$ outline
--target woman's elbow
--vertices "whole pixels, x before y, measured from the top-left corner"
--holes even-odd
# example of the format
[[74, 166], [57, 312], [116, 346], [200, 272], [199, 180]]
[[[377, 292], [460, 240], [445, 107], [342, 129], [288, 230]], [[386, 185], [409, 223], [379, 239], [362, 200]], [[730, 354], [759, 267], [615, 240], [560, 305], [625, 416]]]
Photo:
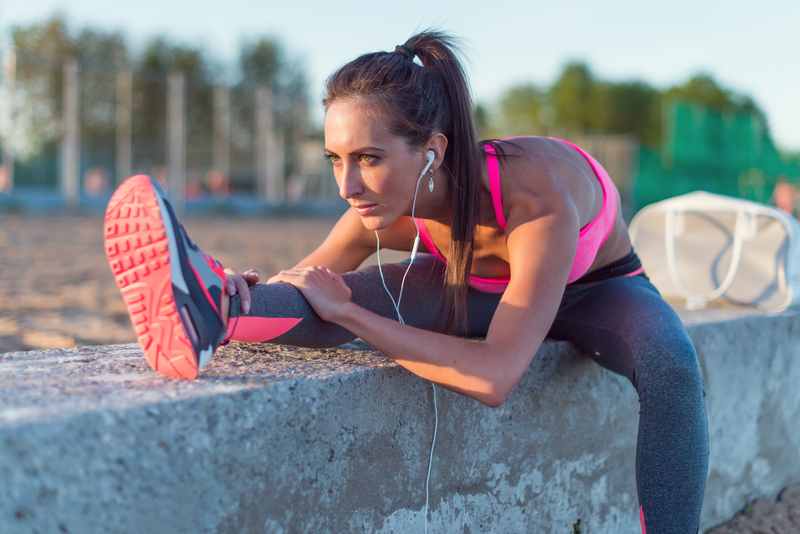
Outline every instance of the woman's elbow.
[[485, 396], [479, 400], [485, 405], [492, 408], [497, 408], [503, 405], [507, 399], [507, 395], [497, 393], [493, 393], [493, 394]]

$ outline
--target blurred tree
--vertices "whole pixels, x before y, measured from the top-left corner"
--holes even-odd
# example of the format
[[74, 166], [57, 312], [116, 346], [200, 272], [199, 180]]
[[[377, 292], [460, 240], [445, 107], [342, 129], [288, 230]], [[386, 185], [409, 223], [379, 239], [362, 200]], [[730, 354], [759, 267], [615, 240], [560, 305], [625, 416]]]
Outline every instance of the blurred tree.
[[246, 41], [242, 46], [239, 56], [239, 66], [241, 70], [242, 79], [249, 83], [268, 86], [277, 85], [277, 80], [284, 61], [284, 51], [276, 40], [268, 38], [259, 38], [255, 40]]
[[15, 118], [12, 131], [2, 132], [2, 141], [11, 147], [16, 156], [15, 181], [19, 184], [27, 184], [53, 187], [57, 182], [58, 164], [58, 141], [60, 137], [63, 87], [63, 66], [66, 60], [75, 56], [76, 52], [74, 44], [69, 37], [66, 24], [62, 16], [57, 15], [44, 22], [27, 25], [16, 25], [11, 28], [11, 41], [16, 53], [15, 89], [13, 97]]
[[166, 145], [167, 80], [170, 73], [179, 72], [184, 75], [187, 149], [187, 174], [204, 173], [210, 168], [213, 157], [214, 107], [214, 85], [235, 83], [231, 93], [231, 160], [233, 164], [237, 140], [247, 148], [240, 163], [251, 170], [250, 178], [254, 177], [255, 156], [252, 149], [255, 139], [253, 103], [256, 86], [267, 85], [272, 88], [276, 127], [281, 131], [288, 157], [284, 158], [286, 172], [290, 173], [295, 165], [296, 140], [303, 136], [308, 123], [307, 81], [302, 62], [289, 57], [278, 40], [270, 37], [257, 37], [242, 43], [238, 64], [240, 75], [237, 81], [223, 75], [222, 67], [197, 46], [176, 43], [163, 36], [152, 38], [134, 58], [130, 53], [124, 36], [119, 32], [85, 28], [78, 32], [70, 31], [62, 15], [56, 15], [47, 20], [13, 27], [10, 35], [17, 54], [14, 126], [0, 130], [0, 143], [12, 144], [17, 160], [17, 183], [37, 183], [43, 180], [54, 186], [58, 175], [58, 149], [61, 131], [61, 111], [63, 103], [63, 67], [69, 59], [77, 59], [80, 71], [80, 94], [82, 167], [113, 167], [116, 149], [115, 134], [117, 115], [117, 77], [126, 69], [133, 75], [133, 172], [155, 172], [166, 164]]
[[737, 107], [732, 92], [720, 86], [713, 78], [710, 74], [700, 72], [692, 76], [687, 81], [682, 84], [673, 86], [666, 90], [663, 97], [667, 100], [676, 99], [706, 106], [719, 111], [734, 111]]
[[642, 144], [654, 147], [660, 143], [661, 129], [660, 96], [657, 90], [642, 82], [636, 81], [626, 81], [622, 82], [596, 82], [593, 86], [589, 104], [589, 130], [600, 133], [631, 134], [637, 137]]
[[308, 85], [303, 62], [290, 57], [279, 40], [273, 37], [262, 36], [245, 40], [241, 45], [238, 62], [239, 80], [233, 89], [233, 100], [236, 104], [232, 111], [234, 119], [234, 130], [231, 135], [231, 166], [236, 182], [255, 184], [255, 170], [252, 164], [255, 160], [256, 127], [255, 92], [258, 87], [268, 87], [272, 93], [272, 105], [274, 116], [274, 126], [284, 145], [285, 154], [283, 174], [290, 177], [298, 167], [300, 142], [307, 133], [309, 122], [308, 99]]
[[56, 16], [45, 22], [23, 26], [14, 26], [11, 30], [11, 41], [16, 53], [16, 63], [17, 107], [20, 111], [24, 109], [29, 111], [25, 118], [31, 122], [27, 125], [32, 135], [29, 153], [34, 151], [44, 143], [51, 141], [58, 136], [59, 130], [58, 120], [61, 111], [63, 90], [62, 83], [63, 76], [62, 65], [67, 59], [75, 56], [76, 50], [74, 44], [68, 36], [65, 22], [61, 16]]
[[724, 114], [730, 118], [738, 114], [754, 115], [767, 131], [769, 130], [766, 114], [750, 96], [737, 93], [733, 90], [720, 85], [711, 74], [704, 72], [698, 72], [682, 83], [674, 85], [662, 91], [657, 115], [660, 135], [658, 136], [659, 146], [664, 146], [665, 143], [673, 143], [675, 139], [664, 139], [664, 116], [676, 103], [695, 104], [719, 114]]
[[[116, 135], [117, 77], [119, 72], [129, 68], [129, 55], [124, 36], [119, 31], [106, 31], [85, 28], [73, 40], [80, 71], [80, 100], [82, 169], [94, 168], [96, 172], [105, 172], [111, 177], [114, 173], [116, 152], [115, 133]], [[98, 171], [101, 167], [105, 171]]]
[[557, 80], [549, 89], [549, 98], [554, 114], [554, 124], [568, 134], [572, 134], [588, 132], [592, 126], [592, 107], [591, 103], [595, 90], [595, 81], [590, 69], [586, 63], [578, 61], [573, 61], [566, 64]]
[[153, 168], [166, 165], [166, 128], [168, 79], [171, 72], [183, 74], [185, 86], [186, 135], [187, 145], [187, 173], [192, 174], [193, 168], [206, 169], [210, 166], [212, 151], [213, 133], [213, 77], [210, 64], [202, 49], [193, 46], [174, 43], [161, 35], [147, 42], [139, 59], [135, 62], [133, 75], [134, 115], [133, 127], [134, 165], [146, 172], [153, 172]]
[[491, 127], [489, 111], [483, 103], [477, 102], [473, 108], [473, 115], [478, 137], [480, 139], [488, 138], [491, 134], [489, 132]]
[[503, 135], [533, 135], [542, 133], [546, 126], [542, 113], [546, 96], [543, 91], [533, 84], [528, 83], [514, 86], [505, 91], [500, 98], [498, 109], [497, 127], [503, 131]]
[[731, 89], [723, 87], [709, 73], [699, 72], [690, 77], [686, 82], [670, 87], [662, 93], [662, 104], [668, 104], [675, 101], [681, 101], [701, 105], [722, 112], [742, 112], [756, 114], [766, 125], [768, 121], [765, 113], [749, 95], [740, 94]]

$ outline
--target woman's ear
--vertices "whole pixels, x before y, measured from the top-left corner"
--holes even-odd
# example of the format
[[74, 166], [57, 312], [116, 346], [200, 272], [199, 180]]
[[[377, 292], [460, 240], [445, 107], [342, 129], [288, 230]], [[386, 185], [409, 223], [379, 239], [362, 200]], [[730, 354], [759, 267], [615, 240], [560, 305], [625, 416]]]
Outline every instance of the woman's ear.
[[433, 150], [435, 154], [435, 159], [432, 168], [437, 169], [441, 166], [448, 144], [448, 139], [442, 132], [435, 132], [428, 141], [424, 150]]

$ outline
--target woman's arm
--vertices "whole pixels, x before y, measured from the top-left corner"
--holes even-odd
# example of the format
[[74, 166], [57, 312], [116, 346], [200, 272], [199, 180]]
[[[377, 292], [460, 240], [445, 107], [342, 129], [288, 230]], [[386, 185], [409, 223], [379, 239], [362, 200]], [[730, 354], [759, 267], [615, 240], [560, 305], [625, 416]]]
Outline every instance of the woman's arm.
[[346, 328], [386, 354], [414, 374], [495, 407], [503, 403], [524, 374], [552, 324], [560, 303], [574, 256], [578, 233], [578, 216], [574, 206], [559, 195], [539, 200], [529, 195], [512, 205], [507, 229], [511, 280], [494, 314], [485, 339], [479, 340], [456, 337], [396, 323], [349, 302], [328, 319]]
[[449, 389], [473, 398], [489, 406], [498, 406], [500, 397], [497, 385], [502, 371], [499, 360], [489, 351], [482, 340], [457, 337], [443, 334], [402, 324], [374, 313], [350, 301], [335, 318], [330, 319], [352, 332], [416, 375]]

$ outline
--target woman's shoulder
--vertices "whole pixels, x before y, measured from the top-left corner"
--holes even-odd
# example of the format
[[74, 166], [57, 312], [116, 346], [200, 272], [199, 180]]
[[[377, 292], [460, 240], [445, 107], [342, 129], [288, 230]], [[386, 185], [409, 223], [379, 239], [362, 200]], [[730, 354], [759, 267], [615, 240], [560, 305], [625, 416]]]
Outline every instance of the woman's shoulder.
[[593, 213], [595, 205], [598, 200], [602, 201], [602, 192], [597, 181], [582, 155], [572, 147], [560, 140], [541, 136], [510, 136], [495, 140], [500, 152], [507, 155], [498, 157], [504, 208], [507, 214], [514, 203], [528, 203], [535, 199], [551, 201], [557, 197], [563, 200], [567, 198], [575, 205], [580, 213]]
[[502, 164], [512, 164], [517, 163], [517, 167], [541, 169], [552, 167], [567, 160], [575, 160], [576, 151], [570, 147], [562, 140], [550, 137], [529, 135], [525, 136], [510, 136], [485, 140], [484, 143], [489, 142], [499, 149], [494, 152], [499, 153]]
[[545, 194], [559, 190], [565, 184], [562, 178], [564, 162], [571, 159], [572, 154], [567, 153], [567, 149], [563, 143], [550, 138], [538, 136], [511, 136], [490, 140], [497, 149], [493, 152], [497, 157], [503, 192], [507, 190], [509, 195], [517, 193]]

